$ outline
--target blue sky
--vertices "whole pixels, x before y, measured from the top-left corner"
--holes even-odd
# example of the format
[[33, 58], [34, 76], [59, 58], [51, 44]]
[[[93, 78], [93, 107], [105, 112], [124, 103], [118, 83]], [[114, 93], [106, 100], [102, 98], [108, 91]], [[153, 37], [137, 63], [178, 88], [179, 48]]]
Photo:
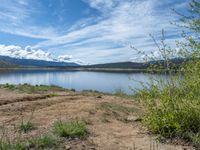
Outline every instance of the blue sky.
[[148, 53], [156, 51], [155, 47], [149, 35], [149, 34], [153, 34], [156, 38], [160, 37], [162, 28], [166, 30], [167, 43], [173, 46], [175, 40], [181, 40], [180, 36], [177, 35], [181, 32], [176, 27], [170, 24], [170, 21], [175, 21], [179, 17], [170, 10], [173, 8], [184, 13], [188, 4], [189, 0], [0, 0], [0, 55], [20, 56], [27, 58], [39, 58], [49, 60], [47, 57], [56, 58], [68, 61], [72, 61], [82, 63], [91, 63], [89, 64], [126, 61], [141, 61], [141, 56], [136, 54], [129, 46], [133, 45], [142, 51]]

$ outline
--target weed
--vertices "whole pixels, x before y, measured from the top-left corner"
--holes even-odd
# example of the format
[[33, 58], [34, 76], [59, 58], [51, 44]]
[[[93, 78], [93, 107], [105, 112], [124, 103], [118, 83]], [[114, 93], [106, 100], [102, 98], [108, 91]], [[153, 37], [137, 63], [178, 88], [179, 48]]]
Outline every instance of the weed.
[[87, 133], [86, 123], [82, 121], [74, 120], [70, 121], [66, 121], [64, 122], [62, 121], [58, 121], [54, 123], [53, 127], [54, 133], [58, 134], [61, 137], [80, 137], [80, 138], [84, 137]]
[[57, 145], [58, 140], [55, 137], [47, 135], [43, 135], [39, 137], [35, 137], [31, 139], [24, 141], [14, 140], [12, 141], [8, 139], [4, 140], [0, 140], [0, 150], [21, 150], [36, 149], [40, 149], [51, 148]]
[[10, 84], [6, 83], [5, 85], [1, 85], [1, 87], [11, 90], [14, 90], [15, 89], [15, 85]]
[[20, 132], [22, 132], [26, 133], [31, 131], [32, 130], [36, 129], [36, 127], [31, 121], [33, 117], [34, 111], [34, 109], [31, 110], [31, 113], [28, 121], [26, 122], [24, 122], [24, 114], [23, 116], [24, 111], [23, 106], [22, 106], [20, 114], [21, 118], [21, 123], [22, 124], [18, 125], [17, 129], [18, 128]]
[[12, 142], [8, 140], [0, 140], [0, 150], [26, 150], [27, 148], [27, 143], [25, 142], [16, 141]]
[[110, 110], [114, 112], [118, 112], [129, 113], [137, 112], [138, 110], [136, 108], [132, 107], [127, 107], [114, 103], [105, 102], [101, 104], [101, 108], [108, 110]]
[[127, 97], [127, 95], [122, 89], [119, 89], [115, 90], [114, 96], [115, 95], [121, 97]]
[[29, 142], [29, 147], [33, 147], [38, 149], [39, 148], [52, 148], [52, 147], [57, 145], [58, 141], [59, 140], [55, 139], [57, 138], [51, 135], [43, 135], [35, 138], [33, 138], [30, 140], [29, 140], [28, 144]]
[[18, 127], [19, 131], [22, 132], [26, 133], [35, 129], [36, 129], [35, 125], [29, 121], [25, 123], [22, 122]]
[[50, 94], [48, 94], [47, 97], [49, 97], [49, 98], [58, 96], [58, 94], [52, 93]]

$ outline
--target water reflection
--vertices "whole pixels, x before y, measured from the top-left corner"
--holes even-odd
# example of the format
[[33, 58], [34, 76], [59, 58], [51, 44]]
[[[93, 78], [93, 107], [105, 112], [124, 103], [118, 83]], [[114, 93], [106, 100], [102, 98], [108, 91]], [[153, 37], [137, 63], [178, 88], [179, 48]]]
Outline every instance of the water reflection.
[[[142, 87], [140, 83], [141, 81], [146, 83], [149, 82], [149, 74], [145, 73], [119, 73], [97, 72], [75, 71], [34, 71], [30, 70], [22, 71], [17, 70], [19, 71], [5, 72], [0, 72], [0, 84], [10, 83], [11, 84], [28, 83], [34, 85], [38, 84], [51, 85], [55, 85], [70, 89], [75, 89], [79, 91], [84, 90], [91, 90], [89, 89], [95, 90], [102, 91], [100, 92], [114, 93], [115, 91], [120, 89], [129, 94], [132, 94], [133, 92], [130, 88], [130, 87], [134, 88], [141, 89]], [[161, 75], [153, 75], [154, 77], [158, 78], [162, 78], [165, 76]]]

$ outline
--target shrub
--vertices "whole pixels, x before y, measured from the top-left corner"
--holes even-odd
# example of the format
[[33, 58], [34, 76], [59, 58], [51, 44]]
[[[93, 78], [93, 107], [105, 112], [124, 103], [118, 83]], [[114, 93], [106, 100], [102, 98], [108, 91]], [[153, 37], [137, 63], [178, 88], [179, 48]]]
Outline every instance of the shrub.
[[6, 84], [1, 87], [11, 90], [14, 90], [15, 89], [15, 85], [10, 84], [6, 83]]

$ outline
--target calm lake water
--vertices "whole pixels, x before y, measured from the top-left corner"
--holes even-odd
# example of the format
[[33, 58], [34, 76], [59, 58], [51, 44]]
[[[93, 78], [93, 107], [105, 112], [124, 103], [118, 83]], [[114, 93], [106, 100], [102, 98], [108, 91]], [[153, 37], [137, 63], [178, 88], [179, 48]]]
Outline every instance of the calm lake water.
[[[77, 91], [88, 90], [95, 90], [108, 93], [113, 93], [117, 91], [115, 90], [122, 90], [128, 94], [132, 94], [133, 90], [130, 89], [132, 88], [141, 89], [142, 87], [140, 82], [148, 83], [151, 80], [149, 79], [150, 75], [146, 73], [122, 73], [98, 72], [76, 71], [43, 71], [37, 71], [29, 70], [23, 71], [19, 70], [17, 71], [8, 71], [0, 72], [0, 84], [10, 83], [11, 84], [19, 84], [28, 83], [34, 85], [38, 84], [38, 85], [42, 84], [43, 85], [55, 85], [63, 87], [69, 89], [76, 89]], [[166, 76], [162, 75], [152, 75], [156, 78], [166, 78]]]

